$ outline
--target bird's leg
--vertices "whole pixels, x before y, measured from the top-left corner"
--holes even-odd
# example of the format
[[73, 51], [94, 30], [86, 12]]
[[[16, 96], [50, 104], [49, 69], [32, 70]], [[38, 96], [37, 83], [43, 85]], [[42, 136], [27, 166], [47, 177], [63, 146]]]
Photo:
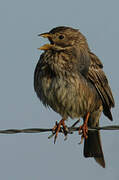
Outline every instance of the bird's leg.
[[84, 121], [83, 126], [82, 124], [79, 128], [79, 134], [82, 134], [81, 139], [81, 144], [83, 142], [83, 138], [87, 139], [89, 137], [87, 136], [88, 130], [88, 126], [87, 125], [90, 113], [88, 112]]
[[67, 128], [64, 121], [67, 119], [63, 118], [62, 121], [61, 119], [59, 123], [56, 122], [56, 124], [53, 128], [52, 130], [54, 134], [55, 131], [54, 144], [55, 144], [59, 131], [60, 133], [61, 127], [62, 125], [64, 135], [66, 136], [67, 134]]

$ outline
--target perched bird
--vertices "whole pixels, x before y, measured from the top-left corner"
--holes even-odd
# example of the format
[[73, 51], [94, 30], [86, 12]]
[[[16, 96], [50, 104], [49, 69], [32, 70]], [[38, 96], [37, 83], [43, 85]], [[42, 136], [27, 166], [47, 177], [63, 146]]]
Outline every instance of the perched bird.
[[37, 95], [45, 106], [49, 106], [55, 111], [61, 115], [62, 117], [61, 121], [55, 125], [53, 129], [55, 132], [55, 141], [62, 125], [65, 135], [66, 133], [66, 128], [65, 121], [68, 117], [72, 118], [83, 118], [84, 122], [82, 126], [79, 127], [79, 133], [83, 133], [82, 138], [83, 136], [85, 140], [84, 145], [84, 157], [92, 157], [103, 167], [105, 167], [105, 162], [101, 144], [100, 135], [98, 131], [88, 131], [88, 127], [99, 127], [99, 121], [102, 111], [106, 117], [112, 121], [111, 107], [114, 107], [114, 99], [105, 74], [103, 71], [103, 65], [99, 59], [95, 54], [90, 51], [87, 41], [83, 34], [78, 30], [70, 27], [60, 26], [62, 27], [57, 27], [46, 33], [38, 35], [47, 38], [51, 43], [46, 44], [38, 49], [45, 51], [41, 55], [35, 70], [34, 77], [34, 88], [37, 94]]

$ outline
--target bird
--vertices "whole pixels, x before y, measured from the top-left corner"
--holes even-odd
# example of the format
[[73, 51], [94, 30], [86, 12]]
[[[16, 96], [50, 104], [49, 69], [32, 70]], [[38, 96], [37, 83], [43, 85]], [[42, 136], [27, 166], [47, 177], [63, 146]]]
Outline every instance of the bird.
[[93, 157], [98, 164], [105, 168], [105, 161], [101, 143], [100, 132], [98, 131], [92, 131], [88, 130], [88, 127], [95, 128], [99, 126], [99, 121], [102, 111], [108, 119], [112, 121], [113, 119], [111, 111], [111, 108], [115, 106], [113, 95], [106, 76], [103, 70], [103, 65], [101, 61], [90, 49], [87, 40], [83, 34], [77, 29], [71, 27], [63, 26], [58, 26], [47, 32], [39, 34], [38, 36], [49, 39], [47, 40], [50, 42], [38, 48], [43, 51], [36, 66], [34, 74], [34, 88], [37, 95], [45, 107], [50, 107], [56, 112], [61, 115], [62, 119], [52, 128], [55, 133], [54, 143], [55, 143], [59, 132], [62, 128], [65, 136], [67, 133], [65, 121], [70, 117], [72, 119], [78, 118], [77, 119], [83, 118], [83, 124], [79, 128], [79, 134], [82, 134], [82, 140], [84, 137], [84, 158]]

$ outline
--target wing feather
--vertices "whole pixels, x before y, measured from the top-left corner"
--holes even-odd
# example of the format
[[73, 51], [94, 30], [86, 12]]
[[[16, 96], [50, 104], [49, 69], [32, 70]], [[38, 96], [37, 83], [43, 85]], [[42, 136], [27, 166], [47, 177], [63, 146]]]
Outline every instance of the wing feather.
[[103, 111], [105, 115], [109, 117], [109, 119], [113, 120], [112, 119], [112, 116], [110, 111], [111, 107], [114, 107], [115, 103], [114, 104], [114, 99], [112, 93], [107, 79], [105, 74], [103, 70], [103, 65], [97, 56], [91, 52], [89, 52], [90, 57], [91, 61], [89, 68], [88, 74], [88, 78], [94, 85], [101, 98], [103, 103], [103, 107], [104, 109]]

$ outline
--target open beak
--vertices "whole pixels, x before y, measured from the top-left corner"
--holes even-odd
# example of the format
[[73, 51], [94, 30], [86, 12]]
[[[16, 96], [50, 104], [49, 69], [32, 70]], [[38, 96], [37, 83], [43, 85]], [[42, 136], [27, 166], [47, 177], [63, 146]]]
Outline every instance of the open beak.
[[51, 44], [46, 44], [37, 49], [40, 50], [48, 50], [52, 49], [53, 45]]
[[[47, 50], [52, 49], [53, 45], [54, 44], [46, 44], [37, 49], [40, 50]], [[49, 38], [47, 39], [51, 38], [51, 34], [49, 33], [41, 33], [43, 34], [38, 34], [38, 36], [40, 36], [44, 38]]]

